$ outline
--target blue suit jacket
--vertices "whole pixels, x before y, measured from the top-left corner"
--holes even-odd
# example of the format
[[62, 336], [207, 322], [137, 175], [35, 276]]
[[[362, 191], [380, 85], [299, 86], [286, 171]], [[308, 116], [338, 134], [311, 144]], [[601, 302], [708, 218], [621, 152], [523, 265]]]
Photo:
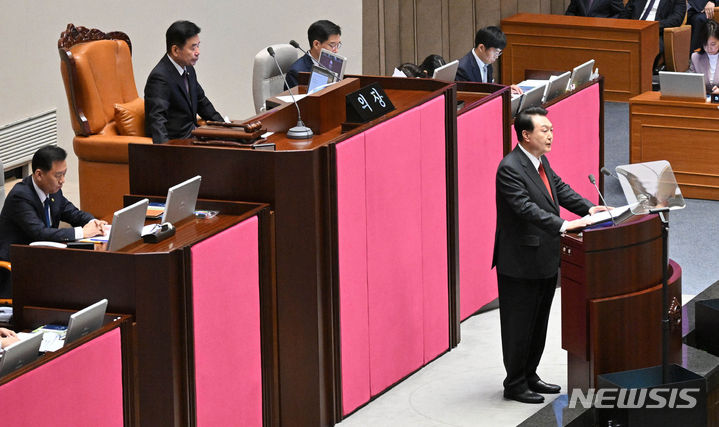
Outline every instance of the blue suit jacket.
[[471, 50], [465, 56], [460, 59], [455, 79], [455, 81], [464, 81], [486, 83], [491, 83], [494, 81], [493, 74], [493, 64], [488, 65], [487, 76], [487, 82], [483, 82], [481, 71]]
[[314, 63], [312, 59], [308, 53], [304, 53], [306, 54], [296, 60], [287, 72], [286, 77], [288, 87], [286, 89], [294, 87], [298, 85], [298, 74], [301, 72], [311, 72]]
[[68, 222], [73, 227], [83, 226], [93, 219], [93, 216], [78, 209], [62, 195], [62, 190], [50, 195], [50, 206], [52, 227], [46, 228], [44, 208], [32, 184], [32, 176], [28, 176], [14, 186], [10, 192], [0, 213], [0, 259], [9, 261], [9, 249], [11, 244], [27, 244], [34, 241], [52, 241], [63, 242], [75, 240], [75, 233], [73, 228], [58, 228], [60, 221]]
[[617, 18], [624, 8], [624, 3], [620, 0], [593, 0], [590, 8], [587, 7], [589, 0], [571, 0], [570, 4], [567, 9], [565, 14], [573, 16], [598, 17], [607, 18]]
[[197, 125], [196, 118], [198, 114], [205, 120], [224, 121], [222, 117], [207, 98], [202, 88], [198, 82], [194, 67], [187, 66], [189, 89], [188, 95], [183, 78], [165, 54], [148, 76], [144, 91], [145, 97], [145, 117], [146, 135], [152, 137], [154, 143], [161, 143], [171, 139], [189, 138], [191, 132]]

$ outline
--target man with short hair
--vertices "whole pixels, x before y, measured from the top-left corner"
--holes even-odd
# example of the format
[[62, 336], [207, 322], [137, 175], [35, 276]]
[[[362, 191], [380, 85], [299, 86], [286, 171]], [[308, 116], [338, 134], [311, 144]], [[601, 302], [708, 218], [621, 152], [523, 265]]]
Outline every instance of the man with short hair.
[[496, 200], [497, 222], [492, 266], [497, 269], [503, 359], [507, 375], [503, 383], [505, 398], [525, 403], [543, 403], [544, 397], [537, 393], [559, 393], [560, 386], [543, 382], [536, 371], [544, 349], [550, 310], [557, 283], [560, 260], [560, 232], [584, 228], [589, 223], [584, 217], [569, 222], [560, 218], [560, 206], [580, 216], [607, 209], [602, 206], [596, 206], [579, 195], [552, 170], [545, 156], [551, 149], [553, 138], [553, 127], [547, 116], [547, 111], [540, 107], [532, 107], [520, 113], [515, 119], [514, 125], [519, 143], [500, 163], [496, 175]]
[[309, 52], [296, 60], [290, 68], [286, 75], [287, 82], [289, 89], [298, 85], [298, 74], [301, 72], [311, 72], [314, 63], [319, 60], [321, 51], [323, 48], [336, 54], [342, 45], [341, 40], [341, 27], [328, 20], [319, 20], [310, 25], [308, 29], [308, 39], [310, 47]]
[[198, 113], [204, 120], [224, 121], [207, 97], [198, 81], [194, 66], [199, 58], [200, 28], [190, 21], [175, 21], [166, 32], [166, 53], [148, 76], [144, 91], [145, 97], [145, 111], [146, 135], [152, 138], [153, 143], [162, 143], [172, 139], [189, 138], [192, 130], [196, 128]]
[[[484, 83], [494, 83], [494, 76], [493, 63], [501, 56], [503, 49], [507, 46], [506, 37], [502, 31], [496, 26], [491, 26], [479, 29], [475, 36], [474, 44], [475, 48], [471, 50], [463, 57], [459, 61], [455, 81], [464, 81]], [[511, 85], [512, 92], [516, 94], [522, 94], [522, 89], [515, 85]]]
[[[104, 234], [105, 221], [97, 220], [91, 215], [78, 209], [64, 197], [61, 188], [64, 183], [67, 167], [65, 150], [56, 146], [47, 146], [37, 150], [32, 159], [33, 173], [14, 186], [9, 193], [0, 214], [0, 260], [9, 261], [9, 252], [11, 244], [28, 244], [34, 241], [43, 241], [66, 242]], [[75, 228], [58, 228], [61, 220]], [[8, 289], [1, 289], [0, 296], [8, 296]]]

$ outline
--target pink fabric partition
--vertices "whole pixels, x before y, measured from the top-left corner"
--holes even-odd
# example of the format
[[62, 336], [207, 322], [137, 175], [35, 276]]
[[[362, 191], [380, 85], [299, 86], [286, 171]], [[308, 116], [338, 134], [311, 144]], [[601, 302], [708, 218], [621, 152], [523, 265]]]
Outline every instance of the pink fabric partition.
[[336, 145], [338, 253], [343, 414], [348, 414], [449, 347], [445, 140], [445, 97], [440, 97]]
[[496, 221], [495, 182], [496, 169], [503, 156], [502, 98], [498, 97], [475, 108], [457, 117], [458, 185], [459, 252], [460, 319], [464, 320], [498, 296], [496, 274], [491, 268]]
[[[594, 187], [588, 180], [588, 175], [593, 174], [598, 178], [600, 166], [599, 151], [599, 119], [600, 107], [599, 84], [594, 84], [553, 105], [548, 108], [548, 115], [554, 126], [554, 140], [551, 151], [547, 156], [555, 172], [577, 192], [594, 203], [598, 202], [598, 196]], [[564, 209], [562, 216], [566, 219], [573, 219], [578, 217]]]
[[424, 359], [423, 350], [422, 236], [421, 211], [421, 162], [420, 112], [414, 109], [368, 130], [365, 135], [366, 157], [367, 243], [370, 356], [370, 394], [375, 395], [421, 366]]
[[0, 387], [0, 400], [3, 408], [0, 417], [0, 425], [18, 427], [52, 426], [57, 427], [94, 426], [123, 426], [123, 391], [120, 329], [116, 328], [45, 364], [44, 364]]
[[261, 361], [258, 238], [258, 217], [253, 217], [193, 246], [191, 250], [193, 290], [196, 413], [198, 426], [233, 425], [262, 426], [262, 386]]
[[[554, 138], [551, 152], [547, 154], [552, 169], [568, 184], [577, 192], [594, 203], [598, 203], [598, 196], [595, 189], [588, 179], [588, 174], [593, 174], [598, 178], [600, 166], [599, 151], [599, 122], [600, 104], [599, 84], [594, 84], [548, 107], [548, 117], [553, 124], [554, 132]], [[573, 213], [562, 209], [561, 216], [569, 220], [577, 218]], [[512, 148], [517, 144], [515, 131], [512, 125]]]
[[338, 259], [340, 279], [339, 284], [340, 302], [341, 366], [343, 413], [346, 415], [370, 399], [369, 326], [367, 276], [367, 220], [365, 190], [365, 151], [364, 134], [360, 134], [336, 145], [337, 183]]
[[421, 118], [421, 206], [422, 262], [424, 341], [424, 363], [428, 362], [449, 348], [449, 337], [447, 241], [445, 139], [445, 99], [442, 95], [419, 107]]

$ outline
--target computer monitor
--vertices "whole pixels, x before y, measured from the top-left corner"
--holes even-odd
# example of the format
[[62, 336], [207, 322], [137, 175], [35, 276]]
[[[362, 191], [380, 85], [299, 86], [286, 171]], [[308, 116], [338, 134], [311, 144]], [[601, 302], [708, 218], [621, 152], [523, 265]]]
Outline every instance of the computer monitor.
[[113, 251], [118, 250], [141, 239], [142, 230], [149, 201], [148, 199], [142, 199], [134, 204], [119, 210], [114, 213], [112, 224], [108, 240], [107, 251]]
[[547, 102], [554, 98], [561, 95], [565, 93], [569, 84], [571, 73], [568, 71], [553, 79], [550, 79], [547, 85], [544, 93], [543, 102]]
[[595, 61], [592, 59], [574, 68], [572, 72], [570, 84], [572, 86], [575, 88], [589, 81], [591, 77]]
[[311, 73], [309, 81], [307, 94], [309, 95], [318, 91], [335, 82], [335, 75], [320, 67], [314, 65]]
[[531, 107], [539, 106], [542, 104], [542, 100], [545, 90], [546, 84], [536, 87], [524, 93], [518, 112], [523, 111]]
[[195, 208], [201, 182], [201, 176], [198, 175], [174, 186], [168, 189], [165, 210], [160, 223], [164, 223], [168, 222], [173, 224], [193, 215]]
[[451, 62], [437, 68], [434, 71], [432, 78], [438, 80], [454, 82], [456, 74], [458, 68], [459, 60], [455, 60]]
[[43, 338], [43, 333], [37, 333], [32, 336], [24, 340], [12, 344], [4, 349], [4, 353], [2, 358], [0, 358], [0, 378], [32, 362], [38, 358], [40, 346]]
[[660, 71], [659, 75], [661, 96], [663, 96], [701, 100], [705, 100], [706, 96], [705, 77], [703, 73], [673, 72]]
[[65, 339], [65, 344], [70, 343], [102, 327], [103, 321], [108, 303], [108, 299], [104, 299], [94, 304], [83, 309], [71, 315], [69, 321]]
[[318, 63], [335, 73], [337, 81], [343, 79], [346, 66], [347, 62], [347, 58], [323, 48], [321, 51]]

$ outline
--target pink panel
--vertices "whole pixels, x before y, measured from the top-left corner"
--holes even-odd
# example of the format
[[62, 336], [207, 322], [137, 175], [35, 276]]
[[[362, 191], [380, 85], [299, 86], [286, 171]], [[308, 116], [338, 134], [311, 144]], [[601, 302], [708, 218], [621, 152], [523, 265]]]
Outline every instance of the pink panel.
[[422, 266], [423, 282], [424, 362], [430, 361], [449, 348], [448, 280], [447, 252], [446, 177], [445, 151], [446, 147], [445, 122], [445, 99], [443, 95], [419, 107], [421, 118], [421, 184]]
[[[599, 200], [595, 189], [588, 179], [588, 174], [593, 174], [598, 178], [600, 166], [599, 151], [599, 114], [600, 110], [599, 85], [594, 84], [553, 105], [548, 108], [548, 117], [554, 125], [554, 138], [551, 152], [547, 155], [553, 170], [568, 184], [577, 192], [595, 204]], [[578, 217], [572, 213], [562, 209], [561, 217], [570, 220]], [[511, 130], [513, 148], [517, 144], [514, 125]]]
[[364, 134], [360, 134], [336, 145], [338, 247], [341, 355], [341, 366], [343, 413], [346, 415], [370, 399], [370, 380], [367, 269], [367, 223], [365, 193], [365, 147]]
[[0, 424], [4, 426], [26, 427], [47, 426], [61, 427], [90, 426], [123, 426], [123, 392], [120, 329], [116, 328], [108, 332], [0, 387], [0, 401], [3, 407], [0, 417]]
[[262, 395], [259, 284], [258, 217], [253, 217], [193, 246], [191, 250], [192, 262], [196, 399], [197, 425], [225, 425], [262, 426]]
[[496, 274], [491, 269], [496, 221], [495, 181], [496, 169], [503, 156], [502, 98], [496, 98], [459, 116], [457, 121], [459, 249], [460, 319], [464, 320], [483, 306], [498, 297]]
[[367, 246], [370, 354], [370, 378], [371, 394], [375, 395], [422, 365], [423, 359], [423, 341], [422, 242], [420, 168], [420, 112], [414, 109], [368, 130], [365, 135], [366, 155]]
[[[593, 174], [598, 177], [600, 167], [599, 150], [599, 85], [595, 84], [553, 105], [548, 108], [548, 115], [554, 126], [554, 139], [552, 150], [547, 156], [554, 171], [577, 192], [594, 203], [597, 203], [598, 196], [594, 187], [588, 180], [588, 175]], [[566, 219], [574, 219], [578, 216], [562, 209], [562, 217]]]

